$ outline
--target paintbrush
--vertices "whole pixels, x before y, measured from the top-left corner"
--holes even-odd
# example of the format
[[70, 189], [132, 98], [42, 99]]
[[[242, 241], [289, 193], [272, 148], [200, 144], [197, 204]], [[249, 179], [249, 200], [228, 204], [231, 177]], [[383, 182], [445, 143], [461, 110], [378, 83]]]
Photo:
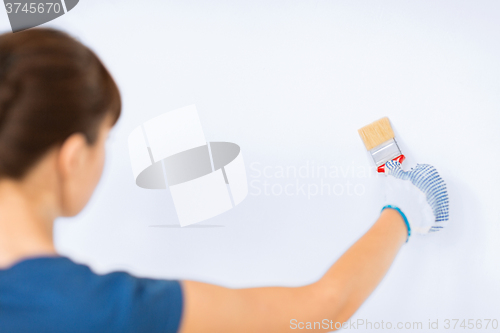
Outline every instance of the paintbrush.
[[379, 173], [385, 173], [385, 163], [391, 160], [395, 160], [401, 163], [404, 161], [405, 157], [402, 153], [395, 139], [395, 136], [388, 118], [384, 117], [358, 130], [366, 148], [372, 157]]

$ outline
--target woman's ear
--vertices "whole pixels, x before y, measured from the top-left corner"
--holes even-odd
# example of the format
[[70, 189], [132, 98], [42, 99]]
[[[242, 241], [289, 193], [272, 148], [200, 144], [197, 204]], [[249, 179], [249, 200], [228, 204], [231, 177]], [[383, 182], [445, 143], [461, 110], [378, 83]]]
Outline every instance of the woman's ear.
[[80, 133], [75, 133], [70, 136], [64, 141], [59, 150], [57, 165], [60, 176], [62, 181], [69, 181], [79, 173], [84, 166], [86, 157], [87, 149], [88, 144], [84, 135]]
[[63, 216], [73, 216], [77, 214], [85, 207], [98, 183], [102, 174], [105, 160], [105, 141], [111, 127], [107, 120], [101, 123], [96, 140], [91, 144], [88, 143], [85, 136], [81, 133], [75, 133], [68, 137], [59, 148], [57, 159], [57, 169], [61, 207], [61, 212]]
[[91, 159], [90, 148], [84, 135], [79, 132], [68, 137], [59, 148], [57, 160], [57, 170], [58, 176], [61, 211], [62, 216], [73, 216], [79, 213], [85, 205], [94, 188], [89, 188], [90, 184], [86, 178], [86, 174], [90, 168], [89, 164]]

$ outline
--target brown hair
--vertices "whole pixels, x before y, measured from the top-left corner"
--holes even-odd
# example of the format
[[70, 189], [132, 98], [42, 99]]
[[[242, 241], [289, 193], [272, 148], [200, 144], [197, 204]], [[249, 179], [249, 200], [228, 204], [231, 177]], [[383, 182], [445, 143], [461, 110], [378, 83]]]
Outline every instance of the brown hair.
[[22, 178], [33, 165], [51, 148], [61, 143], [73, 133], [83, 133], [89, 144], [93, 144], [97, 137], [99, 126], [107, 114], [112, 114], [116, 123], [121, 111], [121, 98], [116, 84], [107, 70], [95, 54], [88, 48], [67, 34], [53, 29], [42, 29], [38, 28], [15, 33], [7, 33], [0, 35], [0, 177]]

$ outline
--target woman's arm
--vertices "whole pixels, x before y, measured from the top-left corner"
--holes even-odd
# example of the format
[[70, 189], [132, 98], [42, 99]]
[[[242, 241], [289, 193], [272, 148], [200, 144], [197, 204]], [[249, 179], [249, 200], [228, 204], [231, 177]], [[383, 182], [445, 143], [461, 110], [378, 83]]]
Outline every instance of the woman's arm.
[[[184, 309], [181, 329], [181, 333], [206, 332], [229, 333], [240, 332], [270, 332], [275, 333], [292, 331], [291, 320], [296, 318], [297, 322], [320, 322], [324, 319], [332, 320], [333, 323], [346, 321], [353, 314], [376, 287], [388, 270], [400, 248], [405, 242], [407, 235], [407, 229], [401, 215], [393, 209], [384, 209], [376, 223], [352, 247], [347, 250], [319, 281], [302, 287], [273, 287], [238, 289], [233, 289], [192, 281], [183, 281], [184, 301]], [[332, 329], [318, 329], [314, 331], [332, 331]]]

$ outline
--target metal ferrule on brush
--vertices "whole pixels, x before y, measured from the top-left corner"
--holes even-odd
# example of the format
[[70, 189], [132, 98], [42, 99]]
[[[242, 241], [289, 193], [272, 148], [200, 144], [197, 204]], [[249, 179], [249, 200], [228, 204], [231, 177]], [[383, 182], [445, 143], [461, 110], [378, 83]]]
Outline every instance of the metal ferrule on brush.
[[[370, 150], [369, 151], [374, 161], [377, 168], [384, 167], [385, 163], [391, 160], [396, 159], [401, 156], [403, 156], [400, 149], [397, 144], [394, 138], [386, 141]], [[379, 172], [383, 172], [383, 170], [379, 170]]]
[[385, 163], [391, 160], [395, 160], [402, 163], [405, 158], [398, 146], [394, 138], [394, 133], [388, 118], [384, 117], [358, 130], [362, 140], [373, 159], [379, 173], [385, 173]]

